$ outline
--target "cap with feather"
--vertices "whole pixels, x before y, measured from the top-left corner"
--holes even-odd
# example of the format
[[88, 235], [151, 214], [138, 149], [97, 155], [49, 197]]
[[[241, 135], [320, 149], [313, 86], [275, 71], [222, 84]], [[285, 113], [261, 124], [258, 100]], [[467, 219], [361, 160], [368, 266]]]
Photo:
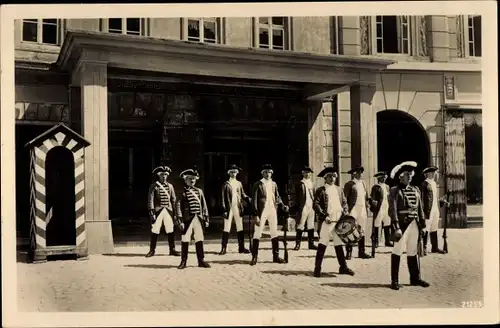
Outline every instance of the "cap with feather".
[[330, 174], [333, 174], [336, 178], [338, 175], [334, 168], [332, 167], [325, 167], [318, 175], [318, 177], [322, 177], [323, 179], [326, 175]]
[[391, 170], [391, 174], [390, 175], [391, 179], [399, 178], [402, 173], [407, 172], [414, 172], [415, 168], [419, 165], [414, 161], [405, 161], [396, 166]]

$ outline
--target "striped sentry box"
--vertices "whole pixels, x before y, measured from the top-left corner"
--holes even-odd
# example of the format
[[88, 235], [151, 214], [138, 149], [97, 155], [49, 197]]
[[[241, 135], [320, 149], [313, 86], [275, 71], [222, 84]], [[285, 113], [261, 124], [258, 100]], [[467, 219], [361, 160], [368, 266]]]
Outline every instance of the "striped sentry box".
[[30, 147], [30, 162], [31, 220], [30, 249], [36, 253], [46, 249], [46, 228], [51, 219], [52, 209], [48, 207], [46, 200], [46, 159], [49, 152], [56, 147], [64, 147], [72, 152], [74, 160], [75, 194], [75, 208], [76, 250], [86, 249], [85, 212], [84, 173], [84, 148], [90, 145], [88, 142], [75, 132], [62, 124], [58, 124], [30, 142], [25, 146]]

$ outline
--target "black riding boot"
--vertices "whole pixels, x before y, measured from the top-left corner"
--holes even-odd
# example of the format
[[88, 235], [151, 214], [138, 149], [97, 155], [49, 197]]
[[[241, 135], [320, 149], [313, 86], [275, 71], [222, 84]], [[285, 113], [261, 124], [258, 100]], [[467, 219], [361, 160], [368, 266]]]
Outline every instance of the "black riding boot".
[[297, 228], [296, 235], [296, 244], [294, 248], [294, 250], [298, 251], [299, 249], [300, 251], [301, 242], [303, 231], [298, 229]]
[[434, 253], [444, 254], [445, 252], [442, 250], [438, 248], [438, 235], [437, 231], [430, 233], [431, 248], [431, 252]]
[[335, 250], [338, 262], [340, 267], [339, 268], [339, 274], [345, 274], [349, 275], [354, 276], [354, 271], [353, 271], [349, 268], [348, 268], [346, 259], [344, 253], [343, 247], [341, 246], [335, 246]]
[[158, 238], [158, 234], [153, 233], [151, 234], [150, 245], [150, 251], [144, 256], [148, 258], [154, 256]]
[[229, 238], [229, 233], [224, 231], [222, 235], [221, 246], [221, 250], [219, 254], [220, 255], [225, 255], [227, 252], [227, 246]]
[[375, 243], [375, 247], [378, 248], [379, 246], [379, 229], [378, 227], [374, 227], [373, 236], [374, 234], [374, 239], [375, 240], [371, 241]]
[[179, 266], [178, 265], [178, 269], [182, 269], [186, 268], [187, 264], [189, 242], [182, 242], [181, 245], [181, 262]]
[[259, 248], [259, 244], [260, 240], [258, 239], [253, 239], [251, 252], [252, 254], [252, 259], [250, 265], [252, 265], [252, 266], [257, 264], [258, 254]]
[[238, 233], [237, 231], [238, 243], [238, 248], [239, 253], [248, 254], [250, 253], [250, 251], [244, 247], [244, 231], [239, 231]]
[[428, 287], [431, 285], [430, 284], [420, 278], [420, 270], [418, 261], [417, 256], [407, 256], [408, 270], [409, 268], [410, 278], [410, 285], [415, 286]]
[[358, 243], [358, 257], [363, 259], [367, 259], [371, 258], [371, 256], [365, 252], [365, 237], [363, 236]]
[[322, 263], [326, 249], [326, 245], [319, 243], [317, 249], [316, 257], [315, 261], [314, 276], [316, 277], [320, 277], [321, 275], [321, 269]]
[[199, 241], [195, 243], [196, 249], [197, 258], [198, 262], [198, 267], [206, 268], [210, 268], [210, 265], [204, 261], [204, 252], [203, 241]]
[[352, 245], [347, 245], [345, 246], [346, 250], [346, 260], [350, 260], [352, 257], [352, 252], [353, 248]]
[[[427, 251], [428, 237], [429, 233], [428, 232], [424, 232], [423, 237], [423, 256], [426, 256], [427, 255]], [[431, 238], [432, 240], [432, 237]]]
[[391, 254], [391, 284], [390, 288], [394, 290], [399, 290], [400, 286], [399, 285], [399, 272], [400, 260], [400, 256], [395, 254]]
[[314, 244], [314, 229], [309, 229], [308, 232], [308, 248], [311, 250], [317, 250], [317, 246], [315, 245]]
[[175, 250], [175, 246], [174, 235], [173, 233], [171, 233], [167, 234], [167, 235], [169, 246], [169, 250], [171, 251], [168, 253], [172, 256], [180, 256], [180, 254], [179, 252]]
[[391, 228], [390, 226], [386, 226], [382, 229], [384, 230], [384, 234], [385, 246], [389, 247], [393, 247], [394, 245], [391, 240]]
[[273, 262], [274, 263], [285, 263], [285, 261], [281, 258], [279, 256], [279, 242], [278, 237], [276, 237], [271, 239], [272, 244]]

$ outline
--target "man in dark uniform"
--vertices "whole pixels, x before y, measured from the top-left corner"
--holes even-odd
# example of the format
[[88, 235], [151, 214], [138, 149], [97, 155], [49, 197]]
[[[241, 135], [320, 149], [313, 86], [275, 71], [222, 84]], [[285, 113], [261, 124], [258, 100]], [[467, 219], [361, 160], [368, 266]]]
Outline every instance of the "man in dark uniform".
[[429, 283], [421, 279], [420, 272], [420, 264], [418, 252], [418, 248], [421, 236], [422, 230], [425, 226], [425, 220], [420, 195], [418, 188], [410, 185], [417, 163], [412, 161], [399, 164], [391, 171], [391, 179], [399, 179], [400, 183], [390, 189], [389, 206], [389, 211], [394, 229], [395, 238], [398, 239], [393, 248], [391, 259], [391, 289], [395, 290], [399, 290], [399, 273], [400, 257], [406, 247], [407, 260], [410, 277], [410, 284], [414, 286], [429, 287]]
[[[347, 172], [352, 175], [353, 179], [347, 182], [344, 187], [344, 192], [347, 202], [349, 213], [352, 217], [354, 217], [363, 230], [366, 231], [366, 225], [368, 217], [367, 213], [370, 202], [370, 199], [367, 188], [363, 180], [361, 180], [365, 169], [361, 166], [356, 166]], [[372, 257], [365, 252], [365, 237], [363, 236], [358, 243], [358, 257], [364, 259], [368, 259]], [[347, 259], [350, 259], [352, 255], [352, 246], [346, 246], [347, 254]]]
[[374, 225], [374, 229], [373, 233], [375, 237], [376, 246], [378, 247], [379, 229], [383, 226], [385, 246], [392, 247], [393, 245], [391, 241], [391, 222], [388, 210], [389, 210], [389, 204], [388, 200], [389, 194], [389, 186], [385, 183], [388, 176], [386, 172], [378, 172], [373, 176], [377, 179], [377, 183], [372, 188], [370, 196], [371, 198], [371, 210], [373, 214]]
[[427, 245], [429, 233], [430, 230], [431, 253], [437, 253], [444, 254], [443, 250], [439, 249], [438, 244], [438, 228], [440, 216], [440, 207], [447, 203], [442, 199], [438, 199], [438, 187], [435, 178], [438, 168], [434, 166], [430, 166], [423, 170], [423, 173], [426, 179], [421, 184], [422, 203], [426, 221], [426, 227], [423, 240], [424, 244], [424, 255], [427, 255]]
[[284, 205], [278, 191], [277, 185], [272, 179], [273, 169], [271, 165], [267, 164], [262, 167], [261, 173], [263, 178], [253, 185], [251, 201], [252, 205], [252, 211], [254, 216], [255, 224], [252, 246], [252, 256], [251, 265], [256, 265], [258, 257], [259, 243], [265, 223], [268, 221], [269, 225], [272, 245], [273, 263], [285, 263], [283, 259], [279, 257], [279, 246], [277, 226], [278, 224], [277, 212], [279, 206], [284, 212], [288, 212], [288, 206]]
[[177, 209], [177, 222], [182, 232], [181, 262], [177, 269], [182, 269], [186, 268], [187, 262], [189, 243], [192, 236], [194, 237], [197, 257], [199, 267], [208, 268], [211, 266], [204, 261], [204, 249], [203, 245], [204, 235], [204, 227], [209, 227], [209, 216], [205, 196], [201, 189], [194, 186], [199, 177], [199, 174], [196, 169], [188, 169], [179, 174], [184, 181], [185, 186], [177, 202], [176, 211]]
[[308, 248], [315, 251], [317, 248], [314, 244], [314, 232], [315, 213], [313, 209], [314, 191], [313, 183], [311, 180], [311, 176], [313, 172], [311, 168], [306, 166], [302, 170], [303, 179], [297, 184], [295, 189], [296, 195], [295, 203], [297, 207], [297, 217], [296, 240], [296, 245], [294, 250], [299, 250], [300, 248], [302, 236], [306, 223], [308, 230]]
[[159, 234], [163, 225], [167, 235], [170, 251], [170, 255], [175, 256], [181, 255], [175, 249], [175, 245], [173, 232], [174, 230], [173, 209], [176, 203], [176, 198], [173, 185], [167, 182], [167, 179], [172, 170], [167, 166], [158, 166], [152, 171], [156, 181], [150, 185], [148, 196], [148, 210], [152, 225], [151, 232], [150, 250], [145, 257], [150, 257], [154, 256]]
[[348, 209], [346, 200], [343, 192], [341, 188], [334, 184], [338, 175], [332, 167], [323, 169], [317, 176], [325, 178], [325, 185], [317, 189], [314, 199], [314, 209], [317, 215], [320, 226], [320, 238], [317, 250], [315, 263], [314, 276], [321, 277], [321, 268], [324, 255], [330, 240], [333, 236], [334, 247], [337, 259], [340, 266], [339, 271], [340, 274], [354, 275], [354, 272], [348, 267], [343, 248], [343, 242], [336, 233], [334, 229], [336, 224], [342, 215], [347, 213]]
[[243, 214], [244, 209], [243, 205], [243, 201], [250, 202], [250, 197], [246, 195], [243, 189], [242, 183], [236, 179], [237, 175], [241, 170], [237, 165], [231, 165], [227, 171], [229, 178], [228, 180], [224, 182], [222, 189], [222, 199], [221, 205], [223, 210], [224, 224], [221, 246], [221, 250], [219, 255], [224, 255], [227, 251], [227, 246], [232, 223], [234, 219], [237, 231], [238, 243], [238, 252], [247, 254], [251, 252], [244, 247]]

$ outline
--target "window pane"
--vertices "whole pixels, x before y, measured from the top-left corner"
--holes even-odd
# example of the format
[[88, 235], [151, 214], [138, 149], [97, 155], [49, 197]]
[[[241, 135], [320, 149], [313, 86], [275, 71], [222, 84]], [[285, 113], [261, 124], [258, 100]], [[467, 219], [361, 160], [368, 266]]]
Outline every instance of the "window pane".
[[376, 22], [378, 23], [382, 23], [382, 16], [376, 16]]
[[216, 22], [210, 21], [204, 21], [204, 42], [215, 43], [217, 42], [216, 31]]
[[480, 57], [481, 55], [482, 38], [481, 35], [481, 16], [476, 16], [478, 17], [474, 17], [474, 40], [475, 56]]
[[378, 37], [382, 37], [382, 24], [376, 24], [376, 36]]
[[68, 105], [64, 105], [62, 106], [61, 119], [63, 121], [69, 121], [69, 107]]
[[130, 92], [123, 92], [116, 94], [119, 98], [119, 112], [120, 118], [126, 118], [130, 117], [133, 111], [134, 99], [134, 93]]
[[50, 116], [50, 120], [53, 121], [61, 121], [62, 115], [63, 115], [63, 111], [65, 106], [61, 104], [56, 104], [58, 105], [52, 105], [51, 107]]
[[38, 107], [38, 119], [41, 120], [48, 120], [50, 116], [50, 112], [51, 106], [50, 104], [40, 104]]
[[23, 41], [36, 42], [37, 42], [37, 23], [35, 19], [35, 22], [24, 20], [23, 25]]
[[275, 25], [279, 25], [283, 26], [284, 24], [284, 17], [272, 17], [272, 24]]
[[273, 49], [283, 49], [284, 47], [284, 32], [283, 30], [275, 29], [273, 31]]
[[108, 31], [112, 33], [121, 33], [122, 31], [122, 19], [120, 18], [111, 18], [113, 19], [108, 19]]
[[126, 18], [127, 30], [127, 34], [141, 35], [140, 34], [141, 29], [140, 26], [140, 19], [138, 18], [128, 18], [127, 20]]
[[264, 28], [260, 28], [259, 31], [259, 44], [260, 46], [264, 46], [269, 45], [269, 34], [268, 29]]
[[23, 102], [16, 102], [15, 105], [15, 119], [18, 120], [22, 120], [24, 116], [25, 108], [25, 103]]
[[43, 19], [42, 22], [43, 20], [43, 24], [50, 24], [57, 25], [57, 19]]
[[188, 20], [188, 40], [193, 41], [200, 41], [200, 22], [197, 20]]
[[24, 119], [27, 120], [36, 120], [37, 118], [38, 108], [38, 104], [28, 103], [25, 106], [25, 114]]
[[377, 39], [377, 51], [378, 53], [382, 53], [383, 52], [382, 39]]
[[42, 43], [49, 44], [57, 44], [58, 39], [57, 36], [58, 31], [57, 28], [57, 24], [46, 24], [44, 21], [42, 28]]
[[469, 44], [469, 56], [474, 56], [474, 44], [475, 43], [471, 42]]
[[403, 27], [402, 30], [402, 37], [405, 39], [409, 38], [408, 37], [408, 28], [407, 24], [405, 24], [401, 27]]
[[262, 24], [268, 24], [269, 22], [269, 21], [268, 17], [259, 17], [259, 23]]
[[408, 49], [408, 40], [403, 40], [403, 53], [406, 54], [409, 52]]
[[468, 32], [469, 36], [469, 41], [472, 42], [473, 40], [474, 35], [474, 31], [472, 27], [469, 28], [469, 34]]

